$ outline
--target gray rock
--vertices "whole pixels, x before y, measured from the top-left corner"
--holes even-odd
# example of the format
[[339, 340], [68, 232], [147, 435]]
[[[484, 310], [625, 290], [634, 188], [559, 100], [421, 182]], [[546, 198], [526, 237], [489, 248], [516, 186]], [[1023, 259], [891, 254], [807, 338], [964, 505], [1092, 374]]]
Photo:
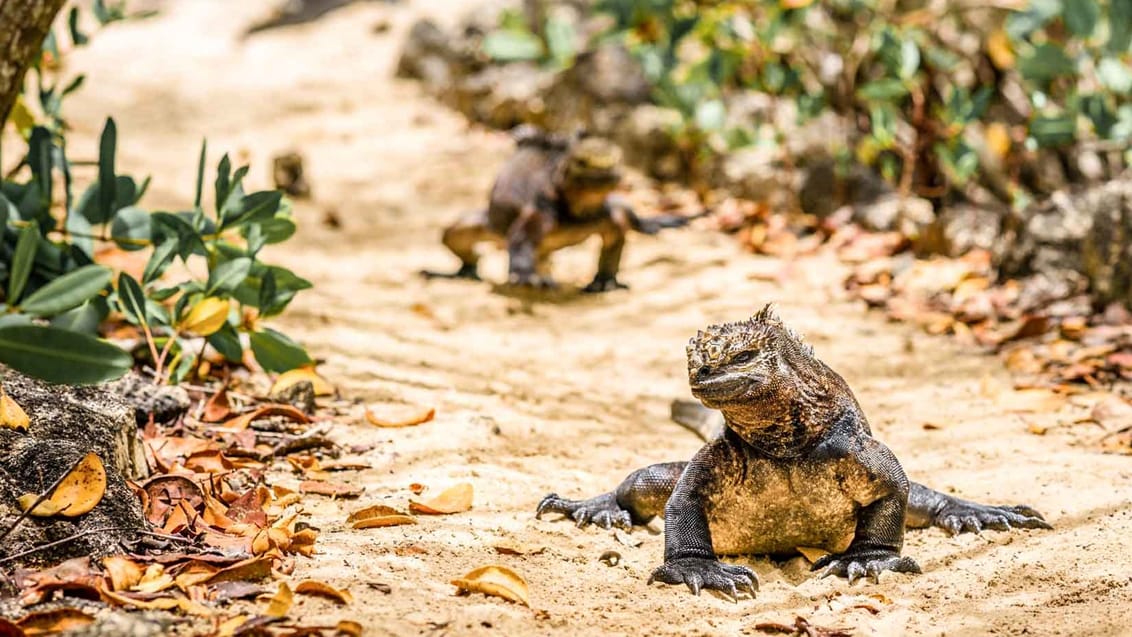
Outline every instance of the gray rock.
[[[804, 212], [823, 218], [845, 205], [851, 205], [860, 210], [861, 216], [867, 216], [866, 210], [869, 205], [893, 194], [892, 188], [871, 170], [855, 163], [843, 173], [839, 172], [835, 159], [827, 158], [812, 163], [806, 167], [799, 192], [800, 205]], [[863, 220], [871, 229], [882, 230], [893, 229], [885, 226], [896, 221], [896, 214], [887, 220], [881, 218], [878, 212], [876, 218]]]
[[857, 204], [854, 209], [853, 219], [866, 229], [876, 231], [896, 231], [914, 240], [926, 232], [935, 220], [933, 205], [927, 200], [913, 196], [903, 197], [897, 194], [889, 194], [875, 201]]
[[42, 493], [88, 452], [97, 453], [106, 468], [107, 489], [99, 504], [88, 513], [75, 517], [26, 518], [0, 547], [0, 557], [11, 555], [58, 540], [74, 538], [57, 546], [27, 556], [25, 562], [53, 562], [81, 555], [101, 556], [121, 551], [121, 541], [134, 538], [145, 525], [139, 500], [126, 483], [124, 476], [141, 477], [147, 473], [133, 409], [104, 386], [78, 387], [50, 385], [5, 369], [3, 382], [6, 392], [28, 413], [30, 425], [27, 431], [0, 430], [0, 518], [0, 529], [10, 528], [18, 515], [17, 498], [26, 493]]
[[612, 138], [623, 150], [626, 162], [638, 166], [650, 175], [662, 179], [675, 179], [682, 175], [683, 169], [676, 140], [672, 132], [682, 123], [682, 117], [678, 111], [649, 104], [634, 107], [620, 128], [613, 132]]
[[939, 254], [951, 257], [958, 257], [974, 249], [993, 249], [999, 236], [1002, 212], [983, 207], [966, 204], [959, 204], [945, 208], [939, 212], [934, 222], [912, 242], [917, 253], [924, 255], [931, 254]]
[[186, 390], [181, 387], [173, 385], [159, 385], [135, 373], [131, 372], [120, 379], [105, 385], [106, 390], [116, 395], [133, 408], [137, 425], [141, 426], [147, 424], [151, 415], [156, 423], [162, 424], [170, 422], [186, 412], [191, 405], [191, 400]]

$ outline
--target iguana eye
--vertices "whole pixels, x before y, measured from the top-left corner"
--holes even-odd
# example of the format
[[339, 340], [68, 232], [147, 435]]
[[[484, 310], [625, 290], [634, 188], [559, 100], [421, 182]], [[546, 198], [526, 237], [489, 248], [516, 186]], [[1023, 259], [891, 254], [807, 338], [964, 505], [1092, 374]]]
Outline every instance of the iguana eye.
[[732, 358], [732, 363], [739, 364], [744, 364], [749, 362], [754, 359], [754, 354], [749, 351], [744, 351]]

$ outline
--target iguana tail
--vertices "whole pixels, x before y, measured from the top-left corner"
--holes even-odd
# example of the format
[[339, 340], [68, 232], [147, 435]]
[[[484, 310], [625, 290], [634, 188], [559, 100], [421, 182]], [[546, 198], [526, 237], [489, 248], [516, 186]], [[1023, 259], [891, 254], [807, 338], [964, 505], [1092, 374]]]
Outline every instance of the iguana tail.
[[676, 399], [671, 404], [671, 416], [672, 420], [692, 431], [705, 441], [709, 441], [717, 437], [722, 433], [724, 426], [724, 420], [722, 414], [718, 411], [704, 407], [699, 401]]

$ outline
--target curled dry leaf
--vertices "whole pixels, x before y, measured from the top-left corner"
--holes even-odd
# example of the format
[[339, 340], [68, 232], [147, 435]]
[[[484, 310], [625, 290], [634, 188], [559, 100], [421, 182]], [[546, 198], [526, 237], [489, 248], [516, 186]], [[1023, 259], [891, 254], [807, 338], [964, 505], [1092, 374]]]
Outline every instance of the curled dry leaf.
[[132, 560], [122, 556], [110, 556], [102, 559], [102, 563], [110, 582], [111, 590], [120, 591], [129, 589], [139, 583], [143, 574], [142, 567]]
[[222, 387], [213, 394], [205, 404], [202, 418], [204, 422], [214, 423], [223, 421], [229, 418], [232, 413], [231, 405], [228, 396], [227, 387]]
[[311, 367], [303, 367], [282, 373], [276, 380], [270, 389], [269, 395], [274, 396], [279, 394], [298, 382], [308, 381], [312, 384], [316, 396], [328, 396], [334, 394], [334, 388]]
[[351, 524], [351, 528], [360, 529], [375, 528], [411, 524], [417, 524], [416, 519], [393, 508], [383, 505], [373, 505], [354, 512], [348, 517], [347, 522]]
[[268, 404], [224, 422], [223, 427], [229, 430], [243, 430], [256, 420], [270, 416], [283, 416], [304, 424], [311, 422], [310, 418], [300, 410], [290, 405], [274, 404]]
[[363, 633], [363, 626], [358, 622], [350, 620], [342, 620], [337, 623], [335, 629], [337, 633], [350, 637], [361, 637]]
[[820, 548], [810, 547], [797, 547], [798, 552], [803, 555], [808, 562], [815, 563], [820, 559], [830, 554], [829, 551]]
[[202, 605], [189, 599], [177, 597], [161, 597], [145, 600], [132, 597], [126, 594], [103, 590], [102, 594], [105, 600], [122, 606], [126, 606], [148, 610], [170, 610], [177, 609], [188, 614], [207, 616], [211, 614], [210, 610]]
[[[70, 517], [78, 516], [87, 513], [101, 501], [106, 489], [106, 473], [101, 459], [94, 453], [88, 453], [80, 461], [63, 479], [51, 495], [32, 510], [29, 515], [40, 517], [59, 515]], [[34, 505], [39, 498], [38, 494], [26, 494], [17, 498], [21, 508], [26, 511]]]
[[281, 582], [278, 590], [275, 595], [271, 598], [266, 614], [272, 617], [283, 617], [287, 615], [293, 603], [293, 594], [291, 589], [286, 582]]
[[398, 417], [378, 416], [374, 411], [367, 407], [365, 411], [365, 418], [369, 423], [379, 427], [390, 428], [396, 428], [414, 426], [422, 424], [431, 421], [435, 415], [435, 408], [430, 408], [413, 413], [405, 416]]
[[474, 491], [471, 483], [460, 483], [447, 489], [429, 500], [422, 502], [411, 500], [409, 507], [412, 512], [424, 514], [447, 514], [464, 512], [472, 509]]
[[335, 601], [342, 604], [350, 604], [353, 600], [352, 595], [346, 590], [337, 589], [323, 582], [312, 580], [305, 580], [295, 587], [294, 592], [299, 594], [321, 596]]
[[478, 592], [503, 598], [529, 607], [529, 590], [526, 581], [518, 574], [506, 567], [499, 565], [489, 565], [472, 570], [461, 578], [456, 579], [450, 582], [458, 588], [458, 593]]
[[349, 485], [342, 483], [318, 480], [308, 480], [300, 483], [300, 491], [305, 494], [314, 494], [334, 497], [351, 498], [360, 496], [364, 491], [364, 487]]
[[0, 385], [0, 427], [23, 431], [28, 429], [30, 422], [29, 417], [19, 404], [4, 391], [2, 385]]

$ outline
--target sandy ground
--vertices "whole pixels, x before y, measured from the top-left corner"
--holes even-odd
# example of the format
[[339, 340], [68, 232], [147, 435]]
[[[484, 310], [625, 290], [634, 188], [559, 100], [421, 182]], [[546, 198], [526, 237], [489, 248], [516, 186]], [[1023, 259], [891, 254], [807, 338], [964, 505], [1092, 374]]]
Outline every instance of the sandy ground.
[[[267, 187], [272, 153], [293, 146], [306, 153], [315, 199], [298, 205], [299, 237], [270, 256], [315, 282], [280, 323], [326, 362], [321, 369], [351, 399], [436, 406], [436, 421], [404, 431], [345, 424], [333, 434], [342, 441], [380, 443], [368, 457], [374, 468], [355, 475], [367, 489], [362, 501], [405, 505], [413, 481], [439, 488], [458, 481], [473, 482], [477, 499], [472, 513], [422, 519], [419, 525], [354, 532], [344, 526], [345, 512], [361, 504], [315, 501], [312, 522], [323, 530], [318, 558], [301, 564], [299, 573], [351, 588], [358, 600], [347, 609], [305, 598], [297, 610], [309, 622], [356, 618], [376, 634], [749, 634], [760, 621], [792, 622], [796, 615], [865, 635], [1132, 634], [1126, 615], [1132, 604], [1131, 460], [1097, 454], [1065, 434], [1031, 435], [1024, 420], [997, 407], [986, 388], [1009, 385], [996, 361], [886, 323], [839, 299], [840, 266], [819, 257], [794, 263], [779, 285], [751, 278], [769, 264], [742, 253], [724, 236], [697, 229], [632, 240], [623, 271], [633, 290], [594, 298], [573, 296], [554, 302], [523, 302], [484, 284], [420, 281], [417, 269], [455, 265], [438, 241], [440, 228], [462, 210], [482, 204], [496, 166], [511, 148], [506, 135], [474, 129], [391, 74], [400, 42], [413, 17], [428, 13], [449, 21], [466, 0], [355, 4], [315, 22], [240, 39], [241, 29], [268, 12], [270, 3], [247, 0], [188, 0], [167, 3], [161, 17], [112, 27], [71, 58], [69, 70], [89, 72], [87, 86], [67, 104], [73, 126], [72, 155], [92, 154], [105, 115], [117, 117], [122, 167], [156, 175], [147, 203], [153, 207], [188, 207], [200, 137], [208, 136], [214, 166], [221, 148], [252, 164], [251, 186]], [[670, 398], [686, 396], [683, 344], [709, 322], [742, 319], [766, 301], [778, 301], [781, 312], [854, 387], [879, 437], [895, 450], [912, 478], [973, 499], [1037, 505], [1058, 528], [1052, 532], [987, 533], [950, 538], [936, 530], [909, 533], [905, 549], [925, 568], [922, 576], [886, 574], [879, 585], [807, 578], [798, 562], [749, 561], [763, 580], [758, 599], [737, 602], [644, 582], [662, 556], [662, 536], [637, 528], [638, 547], [624, 546], [610, 533], [532, 517], [538, 499], [551, 489], [567, 496], [596, 495], [642, 464], [689, 457], [699, 442], [666, 418]], [[482, 595], [456, 597], [449, 580], [488, 562], [508, 565], [530, 581], [532, 610]], [[566, 284], [582, 284], [592, 275], [596, 247], [590, 244], [561, 255], [555, 269]], [[485, 260], [484, 274], [499, 281], [505, 261], [498, 253]], [[614, 568], [597, 559], [611, 549], [624, 559]], [[320, 223], [329, 210], [343, 220], [337, 231]], [[516, 545], [528, 555], [499, 555], [496, 544]], [[388, 595], [366, 586], [372, 581], [390, 585]]]

